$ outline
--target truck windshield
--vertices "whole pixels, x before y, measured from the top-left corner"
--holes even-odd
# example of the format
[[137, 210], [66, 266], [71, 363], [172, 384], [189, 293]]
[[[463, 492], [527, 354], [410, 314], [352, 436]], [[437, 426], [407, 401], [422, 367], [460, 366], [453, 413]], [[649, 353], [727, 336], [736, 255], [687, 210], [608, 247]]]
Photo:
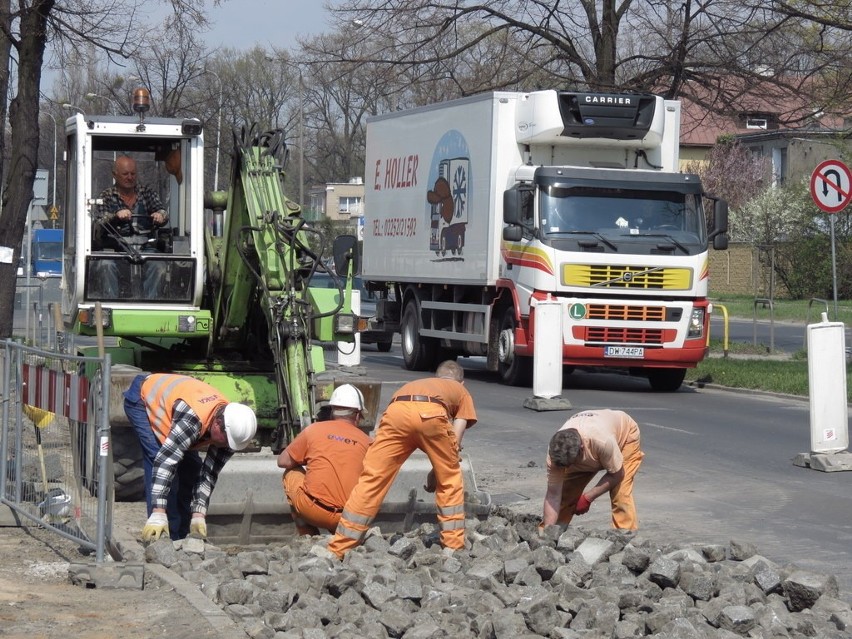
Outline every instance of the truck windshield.
[[706, 232], [700, 195], [671, 191], [590, 187], [586, 186], [562, 187], [550, 185], [542, 188], [539, 204], [540, 226], [544, 237], [563, 237], [573, 233], [580, 234], [597, 233], [613, 239], [622, 237], [667, 237], [677, 242], [693, 244], [706, 242], [705, 236]]
[[34, 254], [35, 259], [43, 261], [61, 261], [63, 257], [63, 248], [61, 242], [36, 242]]

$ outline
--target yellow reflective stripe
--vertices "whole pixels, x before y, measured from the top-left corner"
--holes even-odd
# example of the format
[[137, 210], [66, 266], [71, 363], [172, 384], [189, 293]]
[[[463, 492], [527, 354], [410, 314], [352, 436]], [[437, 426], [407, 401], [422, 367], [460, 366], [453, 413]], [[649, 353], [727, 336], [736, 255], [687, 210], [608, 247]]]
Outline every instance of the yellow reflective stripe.
[[438, 515], [449, 516], [460, 514], [464, 514], [464, 504], [452, 506], [443, 506], [445, 507], [437, 506]]
[[367, 531], [360, 531], [352, 529], [339, 522], [335, 532], [340, 535], [356, 541], [361, 542], [363, 538]]
[[373, 517], [366, 516], [355, 513], [344, 509], [341, 515], [341, 519], [345, 519], [355, 524], [361, 524], [359, 525], [369, 526], [373, 520]]
[[439, 521], [440, 529], [443, 530], [450, 530], [463, 529], [465, 526], [465, 520], [449, 520], [447, 521]]

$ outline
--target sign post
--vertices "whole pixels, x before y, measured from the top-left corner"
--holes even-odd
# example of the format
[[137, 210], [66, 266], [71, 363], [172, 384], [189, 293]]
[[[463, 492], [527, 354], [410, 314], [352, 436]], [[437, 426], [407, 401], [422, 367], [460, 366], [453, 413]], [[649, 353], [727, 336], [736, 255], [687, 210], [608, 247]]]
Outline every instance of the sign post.
[[835, 219], [833, 215], [846, 207], [852, 200], [852, 172], [841, 160], [827, 160], [820, 163], [812, 173], [810, 181], [810, 193], [818, 208], [830, 215], [830, 227], [833, 285], [834, 317], [836, 322], [838, 314], [838, 299], [836, 261], [835, 242]]

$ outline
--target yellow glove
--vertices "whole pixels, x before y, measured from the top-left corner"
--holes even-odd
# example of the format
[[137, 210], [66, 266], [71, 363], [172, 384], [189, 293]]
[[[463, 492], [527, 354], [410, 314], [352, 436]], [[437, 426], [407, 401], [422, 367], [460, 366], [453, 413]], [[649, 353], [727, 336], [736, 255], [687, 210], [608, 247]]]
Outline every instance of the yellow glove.
[[206, 540], [207, 536], [206, 519], [202, 516], [200, 517], [193, 517], [191, 520], [189, 536]]
[[168, 538], [168, 519], [166, 513], [153, 512], [149, 517], [142, 531], [142, 542], [157, 541], [164, 533]]

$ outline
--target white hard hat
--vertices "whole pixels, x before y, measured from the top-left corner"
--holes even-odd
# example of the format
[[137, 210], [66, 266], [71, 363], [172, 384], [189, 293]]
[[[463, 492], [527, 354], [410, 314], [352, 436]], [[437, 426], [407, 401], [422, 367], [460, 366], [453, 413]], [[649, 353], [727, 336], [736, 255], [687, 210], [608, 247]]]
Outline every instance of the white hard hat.
[[233, 450], [238, 451], [246, 448], [255, 435], [257, 428], [257, 422], [255, 413], [251, 408], [243, 404], [233, 402], [226, 405], [224, 412], [224, 424], [229, 446]]
[[360, 411], [364, 411], [364, 397], [360, 390], [356, 387], [350, 384], [345, 384], [336, 388], [333, 392], [329, 401], [329, 405], [333, 407], [352, 408]]

